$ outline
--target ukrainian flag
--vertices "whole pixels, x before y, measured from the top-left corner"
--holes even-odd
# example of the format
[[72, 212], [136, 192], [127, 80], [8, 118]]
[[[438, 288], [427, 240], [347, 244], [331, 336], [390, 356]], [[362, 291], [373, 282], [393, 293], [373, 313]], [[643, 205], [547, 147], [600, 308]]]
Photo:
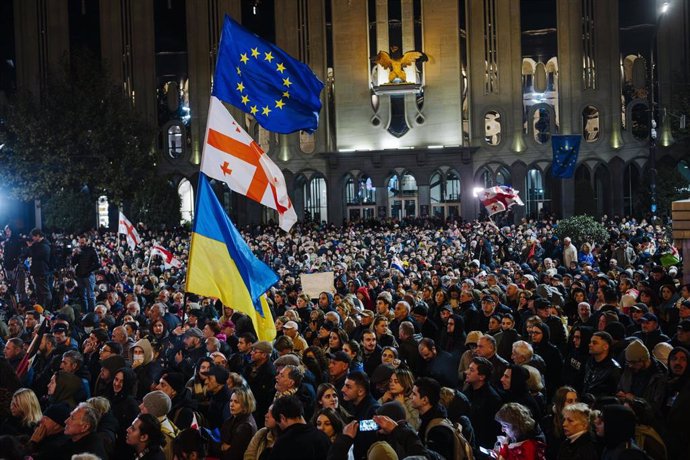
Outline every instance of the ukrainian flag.
[[270, 268], [256, 257], [226, 214], [212, 189], [206, 176], [202, 173], [199, 180], [196, 213], [192, 235], [187, 274], [186, 291], [200, 295], [219, 298], [223, 304], [248, 315], [254, 324], [259, 340], [274, 340], [276, 332], [271, 313], [263, 294], [280, 279]]

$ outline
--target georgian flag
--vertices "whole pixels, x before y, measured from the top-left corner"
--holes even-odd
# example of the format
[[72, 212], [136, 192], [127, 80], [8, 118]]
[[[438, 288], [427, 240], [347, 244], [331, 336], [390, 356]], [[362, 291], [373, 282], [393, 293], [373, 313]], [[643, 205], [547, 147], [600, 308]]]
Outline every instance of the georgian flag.
[[235, 120], [219, 99], [212, 95], [210, 104], [200, 170], [209, 177], [224, 182], [234, 191], [277, 211], [279, 215], [279, 226], [287, 232], [297, 220], [297, 216], [288, 194], [287, 186], [282, 171], [262, 150], [257, 143]]
[[489, 215], [491, 215], [505, 211], [514, 205], [524, 206], [524, 204], [519, 197], [519, 191], [515, 190], [510, 187], [504, 186], [496, 186], [484, 190], [478, 194], [481, 202], [485, 207]]
[[124, 214], [120, 211], [119, 215], [119, 219], [118, 234], [124, 234], [129, 248], [133, 251], [137, 245], [141, 244], [141, 239], [138, 233], [132, 223], [128, 220]]
[[151, 250], [150, 257], [152, 258], [156, 255], [160, 255], [162, 258], [166, 269], [173, 267], [178, 268], [178, 269], [182, 267], [182, 262], [174, 256], [172, 252], [159, 245], [154, 244]]

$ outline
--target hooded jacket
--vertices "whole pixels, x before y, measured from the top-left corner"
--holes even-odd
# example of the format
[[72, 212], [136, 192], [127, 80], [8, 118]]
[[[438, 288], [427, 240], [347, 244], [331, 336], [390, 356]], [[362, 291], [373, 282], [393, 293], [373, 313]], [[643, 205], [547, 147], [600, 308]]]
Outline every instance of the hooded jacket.
[[[141, 348], [143, 351], [143, 363], [133, 368], [138, 380], [137, 395], [137, 399], [140, 400], [148, 393], [152, 390], [152, 385], [157, 383], [162, 373], [162, 369], [160, 365], [157, 361], [153, 361], [153, 349], [148, 339], [145, 338], [138, 341], [132, 346], [132, 350], [137, 347]], [[134, 355], [132, 351], [132, 358]]]
[[561, 372], [563, 360], [560, 352], [550, 340], [550, 329], [548, 325], [541, 323], [534, 326], [540, 329], [543, 335], [542, 340], [538, 343], [532, 343], [533, 348], [535, 353], [542, 357], [546, 365], [544, 373], [547, 395], [549, 398], [555, 393], [556, 389], [560, 386], [562, 377]]
[[504, 403], [513, 402], [521, 404], [529, 409], [534, 420], [538, 420], [541, 418], [542, 414], [538, 404], [528, 389], [529, 371], [523, 366], [514, 364], [510, 364], [508, 368], [511, 370], [511, 383], [509, 388], [506, 392]]
[[71, 410], [78, 404], [78, 396], [82, 389], [82, 382], [81, 378], [73, 374], [63, 371], [58, 371], [56, 374], [56, 387], [54, 392], [50, 399], [51, 404], [62, 402], [66, 402], [70, 407]]
[[114, 451], [124, 458], [133, 451], [126, 443], [126, 431], [138, 414], [139, 410], [138, 403], [134, 396], [137, 386], [137, 377], [133, 370], [127, 367], [123, 367], [114, 373], [122, 372], [123, 376], [122, 391], [113, 394], [111, 401], [111, 406], [113, 414], [118, 421], [119, 425]]
[[684, 354], [686, 358], [686, 362], [690, 363], [690, 352], [686, 349], [682, 347], [676, 347], [670, 352], [668, 362], [669, 374], [667, 378], [666, 389], [662, 411], [665, 416], [667, 424], [667, 433], [666, 440], [669, 459], [679, 458], [687, 452], [690, 447], [690, 438], [687, 434], [687, 414], [690, 413], [690, 365], [686, 366], [685, 372], [681, 376], [674, 375], [671, 363], [674, 356], [680, 353]]
[[[582, 325], [573, 327], [570, 336], [568, 350], [564, 357], [563, 372], [563, 381], [567, 382], [571, 385], [579, 392], [581, 392], [583, 384], [587, 360], [589, 359], [589, 344], [594, 331], [592, 327]], [[576, 348], [573, 344], [572, 337], [576, 331], [579, 331], [581, 336], [580, 346]]]
[[634, 412], [629, 408], [622, 405], [616, 404], [605, 406], [603, 410], [604, 434], [604, 448], [601, 459], [606, 460], [623, 460], [627, 458], [623, 452], [628, 449], [634, 449], [637, 447], [633, 439], [635, 432], [636, 418]]

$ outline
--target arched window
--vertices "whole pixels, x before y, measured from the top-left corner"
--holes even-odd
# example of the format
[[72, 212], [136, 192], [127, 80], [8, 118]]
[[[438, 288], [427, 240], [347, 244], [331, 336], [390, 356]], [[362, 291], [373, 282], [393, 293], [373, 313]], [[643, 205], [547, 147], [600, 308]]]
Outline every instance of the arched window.
[[370, 177], [366, 175], [361, 175], [357, 181], [357, 182], [350, 176], [346, 183], [346, 199], [348, 205], [355, 205], [375, 203], [375, 188], [373, 185]]
[[539, 212], [543, 209], [545, 201], [547, 201], [547, 196], [543, 174], [539, 169], [533, 168], [527, 172], [525, 183], [525, 190], [527, 191], [525, 203], [525, 211], [528, 216], [534, 217], [538, 216]]
[[485, 167], [480, 172], [478, 176], [479, 180], [479, 185], [485, 188], [489, 188], [494, 186], [494, 180], [493, 175], [489, 169]]
[[500, 166], [496, 173], [496, 184], [498, 185], [511, 186], [512, 184], [511, 173], [504, 166]]
[[302, 152], [307, 153], [313, 153], [315, 149], [316, 145], [315, 140], [315, 135], [308, 133], [304, 131], [300, 131], [300, 148]]
[[181, 201], [181, 224], [192, 223], [194, 215], [194, 193], [190, 181], [185, 178], [181, 180], [178, 186], [178, 191]]
[[351, 176], [347, 180], [345, 186], [345, 190], [347, 210], [347, 216], [348, 220], [373, 219], [375, 216], [376, 190], [369, 176], [362, 174], [356, 179]]
[[319, 176], [315, 176], [303, 184], [303, 197], [305, 221], [309, 221], [320, 222], [327, 221], [327, 188], [325, 179]]
[[167, 148], [168, 154], [172, 159], [176, 159], [182, 156], [184, 151], [183, 140], [183, 130], [181, 126], [177, 124], [174, 124], [168, 127], [167, 134]]
[[401, 176], [396, 175], [392, 176], [388, 183], [388, 192], [390, 216], [396, 218], [413, 217], [417, 215], [418, 191], [416, 180], [411, 174], [407, 173]]
[[538, 144], [545, 144], [551, 139], [551, 123], [549, 111], [546, 107], [541, 107], [534, 110], [532, 128], [534, 139]]
[[432, 174], [430, 185], [430, 192], [431, 210], [433, 216], [441, 219], [460, 216], [460, 195], [461, 191], [459, 175], [454, 170], [450, 170], [446, 173], [439, 172]]
[[499, 113], [495, 111], [490, 111], [485, 114], [485, 141], [490, 145], [498, 145], [501, 141], [501, 117]]
[[598, 109], [593, 106], [589, 105], [583, 109], [582, 116], [583, 136], [586, 142], [595, 142], [599, 139], [600, 131], [600, 118]]

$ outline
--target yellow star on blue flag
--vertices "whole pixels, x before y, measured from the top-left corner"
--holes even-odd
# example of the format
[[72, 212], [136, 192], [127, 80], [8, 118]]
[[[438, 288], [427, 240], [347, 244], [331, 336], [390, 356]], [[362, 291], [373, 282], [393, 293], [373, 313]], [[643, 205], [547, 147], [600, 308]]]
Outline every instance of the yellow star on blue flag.
[[552, 176], [558, 178], [569, 178], [573, 177], [578, 157], [581, 140], [581, 135], [552, 135], [552, 144], [553, 160], [551, 170]]
[[[212, 95], [247, 112], [253, 114], [259, 124], [269, 131], [285, 134], [301, 130], [311, 133], [317, 129], [320, 110], [322, 106], [320, 95], [324, 85], [307, 65], [292, 57], [275, 45], [257, 36], [246, 29], [226, 15], [220, 42]], [[247, 105], [243, 96], [247, 97], [259, 107], [273, 107], [276, 101], [282, 99], [283, 104], [279, 111], [264, 110], [260, 112], [252, 110], [252, 106]], [[289, 88], [289, 96], [285, 94]]]

